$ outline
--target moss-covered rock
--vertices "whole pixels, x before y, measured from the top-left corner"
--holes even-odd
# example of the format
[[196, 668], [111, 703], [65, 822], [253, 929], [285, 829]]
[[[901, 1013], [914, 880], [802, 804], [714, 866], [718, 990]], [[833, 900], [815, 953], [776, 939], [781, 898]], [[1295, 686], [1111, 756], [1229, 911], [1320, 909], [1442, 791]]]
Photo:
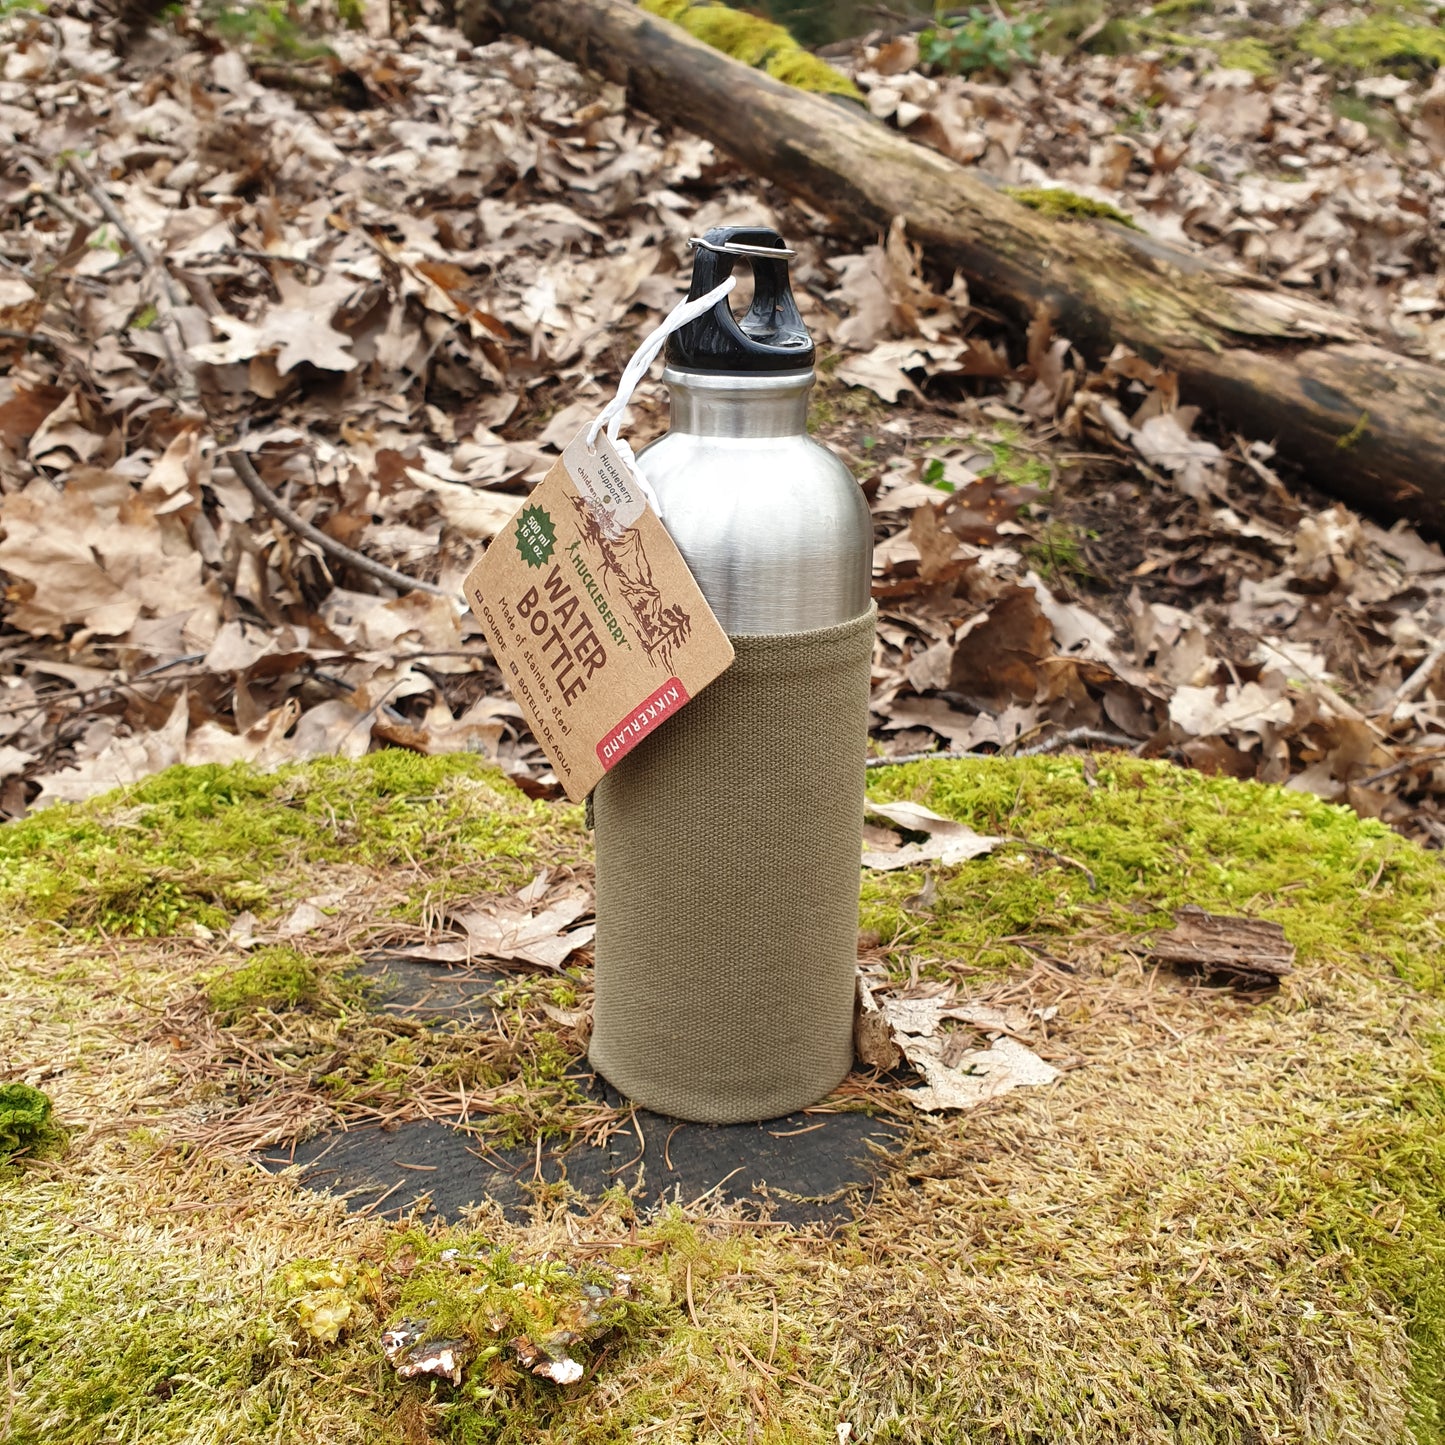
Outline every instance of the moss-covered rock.
[[[914, 798], [987, 834], [1023, 834], [1087, 865], [1096, 888], [1080, 870], [1044, 870], [1004, 852], [939, 876], [926, 938], [941, 957], [966, 957], [974, 967], [1017, 967], [1028, 960], [1014, 940], [1070, 936], [1101, 923], [1119, 940], [1167, 926], [1174, 910], [1186, 904], [1278, 921], [1309, 963], [1372, 974], [1383, 960], [1401, 977], [1431, 995], [1445, 992], [1445, 868], [1439, 858], [1410, 845], [1387, 827], [1310, 795], [1144, 762], [1107, 763], [1087, 774], [1076, 759], [1022, 763], [989, 760], [922, 763], [885, 771], [872, 790], [881, 799]], [[917, 874], [870, 875], [863, 888], [865, 926], [882, 938], [907, 935], [907, 900], [922, 884]]]
[[[528, 1140], [570, 1124], [553, 1100], [578, 1046], [547, 1013], [585, 998], [586, 977], [500, 989], [496, 1034], [516, 1046], [505, 1060], [478, 1036], [441, 1047], [332, 999], [339, 952], [237, 956], [224, 974], [239, 994], [218, 999], [217, 943], [179, 935], [94, 944], [82, 894], [104, 855], [193, 852], [192, 898], [209, 859], [235, 859], [234, 828], [307, 889], [359, 875], [391, 919], [404, 866], [407, 894], [507, 886], [540, 861], [586, 863], [575, 810], [528, 802], [472, 760], [383, 759], [236, 776], [221, 802], [214, 771], [173, 772], [154, 793], [127, 792], [23, 826], [42, 849], [5, 854], [11, 913], [0, 925], [0, 1054], [53, 1070], [45, 1087], [78, 1130], [61, 1170], [20, 1156], [0, 1185], [0, 1352], [13, 1362], [9, 1429], [16, 1442], [327, 1442], [591, 1445], [732, 1438], [741, 1419], [777, 1445], [830, 1440], [840, 1419], [860, 1438], [909, 1445], [979, 1440], [1217, 1445], [1445, 1440], [1445, 864], [1376, 824], [1310, 796], [1124, 758], [943, 761], [882, 770], [869, 780], [877, 798], [911, 798], [984, 831], [1029, 841], [950, 870], [866, 878], [863, 919], [890, 971], [1038, 1010], [1060, 1081], [1019, 1091], [961, 1118], [922, 1119], [854, 1223], [833, 1237], [706, 1218], [716, 1201], [641, 1218], [622, 1189], [568, 1217], [565, 1188], [547, 1191], [528, 1225], [509, 1224], [483, 1202], [466, 1229], [377, 1223], [229, 1156], [238, 1137], [335, 1103], [335, 1078], [368, 1095], [371, 1118], [434, 1096], [481, 1128], [494, 1108]], [[1298, 950], [1296, 970], [1272, 996], [1252, 997], [1159, 972], [1147, 941], [1184, 904], [1279, 921]], [[464, 1383], [398, 1380], [380, 1359], [382, 1326], [421, 1317], [468, 1343]], [[574, 1386], [536, 1378], [512, 1344], [531, 1325], [543, 1350], [573, 1331], [588, 1375]], [[629, 1301], [594, 1312], [597, 1261], [633, 1277]], [[54, 875], [64, 874], [74, 912], [56, 917]], [[856, 1079], [841, 1107], [888, 1093]], [[610, 1111], [587, 1116], [588, 1129], [629, 1127]], [[667, 1146], [649, 1132], [640, 1163]]]

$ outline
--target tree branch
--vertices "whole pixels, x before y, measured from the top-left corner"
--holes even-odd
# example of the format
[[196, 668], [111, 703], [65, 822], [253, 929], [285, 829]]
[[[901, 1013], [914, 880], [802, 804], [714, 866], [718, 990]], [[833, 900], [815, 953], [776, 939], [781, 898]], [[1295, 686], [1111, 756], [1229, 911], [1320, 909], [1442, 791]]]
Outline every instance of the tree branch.
[[302, 518], [277, 497], [261, 477], [246, 454], [238, 450], [221, 452], [223, 459], [232, 466], [241, 482], [260, 505], [296, 534], [311, 542], [330, 556], [401, 591], [417, 590], [440, 596], [452, 595], [436, 585], [401, 573], [341, 543]]
[[[201, 395], [175, 312], [187, 304], [185, 294], [165, 266], [130, 226], [115, 202], [74, 154], [65, 157], [67, 165], [105, 216], [118, 229], [146, 270], [155, 274], [162, 293], [162, 334], [169, 362], [182, 389], [183, 399], [198, 402], [214, 436], [217, 429]], [[329, 557], [403, 592], [417, 590], [440, 596], [452, 596], [445, 589], [397, 571], [336, 540], [300, 516], [277, 497], [243, 451], [232, 449], [220, 452], [255, 500], [284, 526], [313, 544]], [[212, 302], [202, 306], [212, 317], [221, 309]]]

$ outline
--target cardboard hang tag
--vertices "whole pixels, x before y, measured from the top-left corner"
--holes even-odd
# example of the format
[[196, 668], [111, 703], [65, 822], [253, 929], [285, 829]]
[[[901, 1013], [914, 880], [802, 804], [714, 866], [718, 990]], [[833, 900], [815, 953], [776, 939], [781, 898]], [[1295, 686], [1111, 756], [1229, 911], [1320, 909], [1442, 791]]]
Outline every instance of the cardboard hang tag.
[[733, 661], [733, 650], [679, 551], [604, 431], [589, 449], [583, 428], [469, 573], [464, 590], [509, 686], [570, 799], [581, 802], [607, 770], [723, 672]]

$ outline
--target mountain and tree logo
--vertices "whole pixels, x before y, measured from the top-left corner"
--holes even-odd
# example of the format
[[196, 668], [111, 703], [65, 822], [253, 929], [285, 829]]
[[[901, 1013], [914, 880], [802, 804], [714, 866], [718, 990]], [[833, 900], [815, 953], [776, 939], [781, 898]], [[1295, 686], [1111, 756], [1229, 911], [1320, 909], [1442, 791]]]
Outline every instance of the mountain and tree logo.
[[671, 671], [675, 652], [688, 641], [692, 626], [691, 617], [678, 602], [666, 603], [653, 575], [639, 527], [620, 528], [606, 511], [595, 507], [583, 496], [573, 496], [568, 499], [576, 511], [583, 545], [597, 557], [599, 572], [621, 593], [634, 630], [650, 662]]

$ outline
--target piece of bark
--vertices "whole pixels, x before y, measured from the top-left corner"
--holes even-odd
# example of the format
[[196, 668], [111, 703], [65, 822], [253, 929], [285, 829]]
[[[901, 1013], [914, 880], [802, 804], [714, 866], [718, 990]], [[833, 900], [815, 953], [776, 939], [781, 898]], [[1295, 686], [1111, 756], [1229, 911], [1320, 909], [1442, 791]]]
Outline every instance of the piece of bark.
[[886, 1017], [873, 997], [870, 987], [860, 972], [856, 977], [856, 1006], [854, 1032], [855, 1053], [861, 1064], [887, 1072], [897, 1067], [902, 1061], [903, 1054], [894, 1039], [893, 1031]]
[[1118, 341], [1178, 372], [1184, 398], [1216, 411], [1250, 436], [1273, 441], [1315, 484], [1368, 510], [1407, 519], [1440, 537], [1445, 530], [1445, 371], [1368, 342], [1354, 321], [1332, 308], [1115, 223], [1055, 219], [1028, 209], [991, 186], [981, 175], [911, 141], [848, 103], [800, 92], [730, 58], [623, 0], [486, 0], [487, 18], [627, 88], [634, 104], [706, 137], [754, 171], [794, 192], [860, 240], [873, 240], [901, 215], [909, 236], [945, 265], [959, 269], [977, 291], [1028, 321], [1043, 311], [1058, 331], [1097, 356]]
[[1146, 952], [1149, 959], [1169, 965], [1196, 969], [1208, 974], [1225, 974], [1244, 979], [1277, 979], [1291, 973], [1295, 954], [1294, 946], [1287, 941], [1282, 926], [1263, 920], [1212, 914], [1197, 906], [1186, 906], [1174, 912], [1175, 928], [1155, 939]]

